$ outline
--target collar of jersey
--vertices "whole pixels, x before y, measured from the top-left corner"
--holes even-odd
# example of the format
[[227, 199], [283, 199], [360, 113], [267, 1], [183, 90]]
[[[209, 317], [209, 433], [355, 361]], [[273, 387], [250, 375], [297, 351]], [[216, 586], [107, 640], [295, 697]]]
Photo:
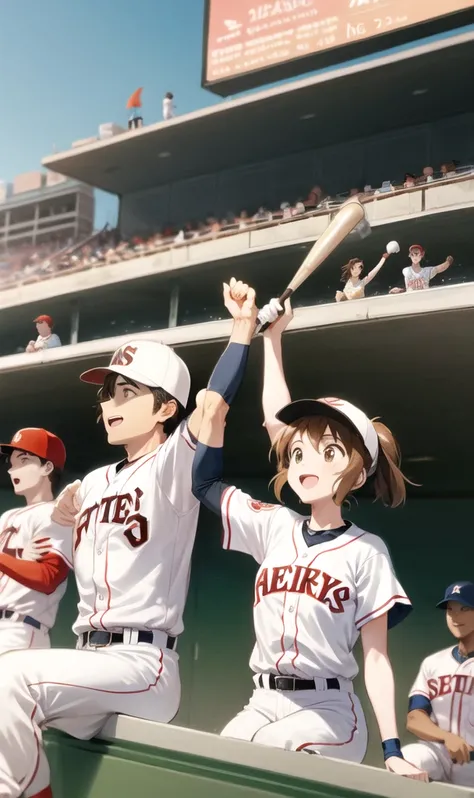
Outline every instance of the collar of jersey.
[[303, 522], [302, 532], [305, 542], [308, 547], [332, 541], [350, 529], [352, 525], [351, 523], [346, 521], [342, 526], [321, 532], [311, 531], [309, 526], [309, 522], [306, 518]]
[[125, 458], [115, 465], [115, 476], [122, 470], [127, 467], [135, 465], [145, 458], [154, 455], [158, 449], [163, 444], [160, 444], [155, 451], [145, 453], [145, 454], [135, 459], [130, 461], [126, 458]]
[[474, 657], [474, 651], [470, 652], [465, 656], [460, 653], [459, 648], [458, 646], [455, 646], [452, 651], [452, 654], [454, 658], [457, 662], [461, 664]]

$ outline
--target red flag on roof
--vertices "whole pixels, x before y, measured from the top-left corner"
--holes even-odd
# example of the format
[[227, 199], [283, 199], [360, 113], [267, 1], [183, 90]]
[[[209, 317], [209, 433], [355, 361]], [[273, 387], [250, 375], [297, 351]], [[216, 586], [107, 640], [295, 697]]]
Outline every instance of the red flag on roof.
[[126, 105], [126, 109], [138, 108], [142, 107], [141, 96], [143, 89], [142, 87], [136, 90], [129, 98]]

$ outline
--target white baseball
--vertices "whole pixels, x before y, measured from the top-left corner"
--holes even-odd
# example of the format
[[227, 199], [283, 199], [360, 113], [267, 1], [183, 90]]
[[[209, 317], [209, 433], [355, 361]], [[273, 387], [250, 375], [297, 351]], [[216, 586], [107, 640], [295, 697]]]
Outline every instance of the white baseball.
[[387, 244], [386, 251], [390, 254], [395, 254], [400, 252], [400, 247], [397, 241], [391, 241]]

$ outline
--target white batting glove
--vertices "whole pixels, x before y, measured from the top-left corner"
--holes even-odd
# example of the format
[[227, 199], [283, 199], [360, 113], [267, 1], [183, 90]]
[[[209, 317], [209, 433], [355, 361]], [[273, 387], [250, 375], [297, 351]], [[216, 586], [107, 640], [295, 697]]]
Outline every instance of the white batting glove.
[[52, 547], [50, 539], [46, 537], [35, 537], [26, 543], [23, 549], [22, 556], [22, 560], [33, 561], [37, 561], [50, 551]]
[[77, 480], [65, 488], [59, 495], [55, 502], [54, 508], [51, 517], [52, 521], [62, 526], [73, 527], [81, 506], [77, 493], [81, 485], [81, 481]]
[[283, 312], [283, 307], [279, 302], [278, 298], [272, 298], [269, 303], [263, 306], [260, 310], [257, 317], [258, 321], [262, 326], [265, 324], [271, 324], [277, 320], [281, 312]]

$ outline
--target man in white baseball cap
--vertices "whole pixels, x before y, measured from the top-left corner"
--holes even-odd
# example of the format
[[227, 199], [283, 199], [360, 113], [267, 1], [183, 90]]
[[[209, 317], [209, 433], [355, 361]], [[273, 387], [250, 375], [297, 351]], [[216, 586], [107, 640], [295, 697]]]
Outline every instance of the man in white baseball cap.
[[[79, 597], [78, 616], [73, 628], [77, 638], [77, 649], [17, 652], [0, 658], [0, 794], [19, 795], [25, 792], [31, 798], [52, 798], [47, 760], [44, 751], [38, 749], [42, 726], [49, 722], [78, 738], [87, 739], [96, 735], [111, 715], [122, 714], [165, 723], [172, 721], [180, 705], [180, 686], [177, 641], [183, 630], [183, 617], [200, 502], [192, 494], [191, 471], [203, 410], [195, 410], [186, 418], [191, 379], [186, 365], [172, 349], [158, 342], [137, 339], [120, 346], [107, 366], [86, 371], [81, 380], [98, 386], [99, 416], [105, 427], [109, 443], [125, 447], [126, 456], [120, 462], [94, 470], [83, 479], [67, 487], [57, 501], [52, 516], [56, 523], [75, 527], [74, 569]], [[225, 300], [234, 321], [231, 338], [212, 375], [209, 386], [230, 403], [247, 358], [248, 342], [242, 331], [243, 305]], [[241, 294], [245, 296], [249, 287], [242, 286]]]

